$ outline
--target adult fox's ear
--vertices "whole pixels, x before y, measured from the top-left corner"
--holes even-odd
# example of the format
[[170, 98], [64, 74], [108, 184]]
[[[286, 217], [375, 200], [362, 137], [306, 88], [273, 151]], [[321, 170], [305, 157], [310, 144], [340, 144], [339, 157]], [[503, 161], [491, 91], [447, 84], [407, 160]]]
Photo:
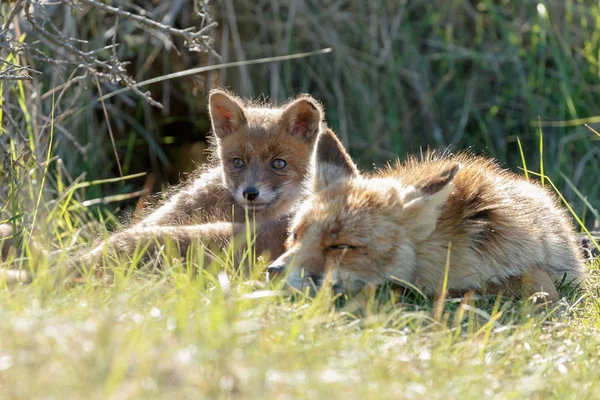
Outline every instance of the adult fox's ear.
[[436, 226], [441, 207], [447, 200], [453, 188], [452, 184], [455, 177], [460, 168], [460, 164], [454, 163], [441, 171], [422, 180], [413, 186], [410, 186], [401, 191], [401, 197], [403, 204], [402, 210], [407, 218], [410, 218], [411, 232], [416, 240], [425, 240], [432, 233]]
[[282, 128], [297, 138], [312, 141], [316, 139], [321, 128], [324, 115], [323, 109], [318, 101], [308, 95], [304, 95], [290, 103], [284, 108], [280, 123], [282, 124]]
[[359, 173], [355, 164], [345, 150], [342, 144], [331, 129], [327, 128], [324, 132], [320, 134], [317, 140], [314, 156], [315, 175], [314, 178], [314, 191], [322, 190], [333, 183], [358, 177]]
[[233, 96], [222, 90], [216, 89], [211, 91], [209, 98], [209, 111], [212, 125], [212, 129], [217, 138], [221, 139], [228, 135], [237, 131], [243, 127], [247, 122], [247, 120], [243, 104], [237, 97]]

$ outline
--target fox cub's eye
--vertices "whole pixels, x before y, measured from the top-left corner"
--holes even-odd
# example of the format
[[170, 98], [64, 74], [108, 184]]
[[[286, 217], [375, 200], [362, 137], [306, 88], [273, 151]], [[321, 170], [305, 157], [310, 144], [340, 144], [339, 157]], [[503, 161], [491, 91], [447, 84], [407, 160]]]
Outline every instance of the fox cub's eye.
[[279, 169], [277, 170], [283, 169], [286, 165], [287, 164], [285, 160], [281, 159], [277, 158], [279, 159], [275, 159], [271, 162], [271, 166], [275, 169]]
[[239, 158], [235, 158], [233, 161], [233, 164], [235, 168], [242, 168], [246, 165], [245, 164], [243, 160]]
[[337, 245], [333, 245], [328, 248], [331, 250], [335, 250], [352, 249], [356, 249], [356, 247], [351, 245], [343, 244], [339, 244]]
[[293, 232], [289, 232], [289, 239], [293, 241], [296, 241], [298, 236], [297, 234]]

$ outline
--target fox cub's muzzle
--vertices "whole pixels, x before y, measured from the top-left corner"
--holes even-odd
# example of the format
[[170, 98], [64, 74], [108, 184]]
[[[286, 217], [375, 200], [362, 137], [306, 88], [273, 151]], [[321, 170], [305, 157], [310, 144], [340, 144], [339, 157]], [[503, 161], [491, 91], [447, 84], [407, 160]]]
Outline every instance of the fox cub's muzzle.
[[253, 201], [259, 197], [259, 192], [257, 188], [253, 186], [249, 186], [244, 189], [242, 193], [244, 198], [248, 201]]

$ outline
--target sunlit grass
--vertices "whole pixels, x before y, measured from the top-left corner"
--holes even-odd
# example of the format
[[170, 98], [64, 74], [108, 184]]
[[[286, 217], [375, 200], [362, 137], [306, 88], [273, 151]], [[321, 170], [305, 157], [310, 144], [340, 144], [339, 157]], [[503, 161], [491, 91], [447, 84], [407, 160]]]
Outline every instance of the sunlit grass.
[[[264, 265], [258, 263], [245, 279], [228, 265], [201, 266], [190, 254], [187, 260], [197, 271], [191, 271], [179, 261], [165, 264], [160, 271], [132, 273], [127, 263], [111, 266], [114, 277], [110, 284], [94, 278], [69, 287], [55, 285], [51, 276], [41, 275], [32, 285], [0, 290], [0, 338], [0, 383], [6, 397], [57, 397], [128, 398], [177, 396], [211, 398], [233, 395], [278, 399], [280, 395], [349, 398], [376, 396], [380, 398], [446, 398], [456, 396], [476, 397], [483, 392], [491, 396], [584, 397], [598, 389], [596, 374], [599, 357], [600, 304], [596, 293], [588, 291], [549, 308], [500, 298], [446, 299], [441, 318], [436, 318], [431, 299], [407, 298], [393, 294], [387, 301], [365, 292], [336, 310], [331, 292], [324, 290], [313, 299], [283, 297], [277, 284], [269, 287], [264, 281]], [[597, 265], [592, 272], [592, 287], [599, 285]]]
[[[0, 289], [0, 384], [4, 396], [21, 398], [44, 397], [128, 398], [169, 397], [218, 398], [233, 397], [256, 398], [308, 397], [355, 398], [407, 398], [500, 397], [535, 398], [558, 397], [586, 398], [600, 388], [595, 378], [599, 361], [600, 336], [599, 264], [590, 266], [590, 279], [581, 290], [561, 289], [565, 299], [554, 305], [534, 305], [530, 299], [516, 300], [493, 296], [467, 296], [463, 298], [426, 298], [416, 290], [406, 291], [390, 286], [365, 291], [350, 299], [337, 299], [331, 290], [322, 290], [313, 298], [286, 295], [281, 282], [265, 283], [266, 261], [257, 260], [251, 244], [242, 256], [244, 270], [235, 269], [233, 251], [222, 253], [215, 262], [207, 263], [204, 248], [193, 246], [182, 260], [173, 243], [167, 243], [148, 260], [142, 245], [130, 257], [106, 257], [103, 276], [90, 269], [75, 283], [67, 279], [62, 268], [72, 257], [61, 251], [91, 239], [88, 231], [109, 235], [95, 218], [114, 220], [114, 216], [81, 205], [76, 192], [96, 182], [81, 182], [53, 186], [54, 195], [39, 204], [38, 212], [45, 229], [33, 233], [23, 228], [24, 242], [39, 243], [54, 251], [54, 260], [28, 245], [12, 258], [13, 265], [35, 272], [32, 284]], [[37, 205], [38, 184], [14, 169], [21, 186], [15, 196], [30, 192], [34, 197], [18, 205]], [[255, 225], [247, 215], [247, 230], [236, 239], [239, 243], [252, 242]], [[58, 175], [51, 175], [45, 182], [57, 182]], [[24, 208], [22, 214], [37, 210]]]
[[[534, 305], [531, 299], [515, 300], [493, 296], [432, 299], [413, 289], [404, 291], [390, 285], [343, 300], [324, 289], [313, 298], [286, 295], [280, 283], [265, 283], [265, 261], [257, 258], [251, 245], [243, 253], [244, 270], [234, 268], [233, 248], [207, 263], [206, 249], [194, 246], [182, 259], [171, 242], [148, 260], [142, 245], [130, 257], [106, 257], [103, 276], [87, 266], [76, 283], [67, 278], [64, 266], [73, 260], [73, 253], [120, 226], [124, 215], [111, 212], [120, 202], [140, 195], [130, 182], [141, 176], [133, 166], [142, 147], [166, 165], [168, 156], [157, 141], [156, 130], [139, 122], [148, 116], [140, 103], [125, 109], [114, 91], [101, 96], [91, 84], [79, 101], [74, 88], [64, 98], [76, 98], [78, 106], [60, 122], [86, 150], [77, 149], [55, 125], [54, 105], [38, 86], [1, 81], [0, 137], [10, 135], [8, 160], [2, 166], [2, 222], [14, 225], [18, 249], [3, 266], [34, 273], [31, 285], [0, 286], [0, 397], [7, 398], [368, 398], [446, 399], [457, 398], [592, 398], [599, 393], [600, 339], [600, 263], [590, 264], [588, 281], [580, 288], [560, 287], [564, 299], [553, 305]], [[499, 3], [485, 0], [476, 4], [449, 2], [336, 2], [317, 8], [314, 2], [291, 2], [292, 7], [248, 1], [231, 2], [240, 13], [237, 28], [248, 59], [333, 47], [333, 52], [299, 62], [272, 63], [288, 57], [266, 57], [267, 67], [250, 71], [250, 95], [264, 93], [276, 100], [301, 92], [310, 92], [325, 103], [329, 122], [364, 167], [428, 145], [458, 149], [469, 146], [515, 166], [521, 165], [527, 178], [543, 180], [558, 193], [577, 221], [584, 222], [584, 214], [598, 219], [598, 129], [585, 130], [580, 125], [598, 123], [599, 30], [595, 22], [600, 16], [599, 5], [572, 1]], [[99, 101], [104, 102], [112, 124], [125, 131], [112, 144], [105, 135], [107, 128], [96, 122]], [[210, 66], [148, 78], [140, 84], [176, 82], [184, 75], [217, 68]], [[11, 106], [22, 114], [18, 123], [30, 143], [20, 143], [6, 113]], [[122, 154], [124, 177], [110, 178], [114, 151]], [[104, 19], [91, 16], [91, 23], [72, 27], [91, 32], [105, 31]], [[255, 225], [249, 216], [247, 229], [235, 243], [252, 242]], [[143, 60], [154, 47], [129, 49]], [[231, 70], [227, 83], [237, 90], [243, 86]], [[224, 60], [246, 72], [247, 62]], [[32, 98], [49, 100], [32, 111]], [[48, 124], [38, 123], [45, 104]], [[187, 93], [187, 103], [200, 100]], [[138, 116], [125, 115], [137, 107]], [[53, 75], [45, 70], [42, 79]]]

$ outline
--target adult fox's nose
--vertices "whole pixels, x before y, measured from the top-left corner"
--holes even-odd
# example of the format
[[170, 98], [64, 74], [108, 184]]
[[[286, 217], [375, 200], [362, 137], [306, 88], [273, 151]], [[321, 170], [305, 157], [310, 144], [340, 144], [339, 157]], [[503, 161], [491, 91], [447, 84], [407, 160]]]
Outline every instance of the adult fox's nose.
[[249, 201], [253, 201], [254, 200], [259, 196], [259, 192], [257, 188], [253, 186], [249, 186], [244, 189], [242, 193], [245, 199]]
[[280, 264], [274, 263], [270, 265], [269, 265], [267, 269], [267, 281], [271, 281], [275, 279], [275, 278], [283, 273], [285, 269], [285, 264]]

